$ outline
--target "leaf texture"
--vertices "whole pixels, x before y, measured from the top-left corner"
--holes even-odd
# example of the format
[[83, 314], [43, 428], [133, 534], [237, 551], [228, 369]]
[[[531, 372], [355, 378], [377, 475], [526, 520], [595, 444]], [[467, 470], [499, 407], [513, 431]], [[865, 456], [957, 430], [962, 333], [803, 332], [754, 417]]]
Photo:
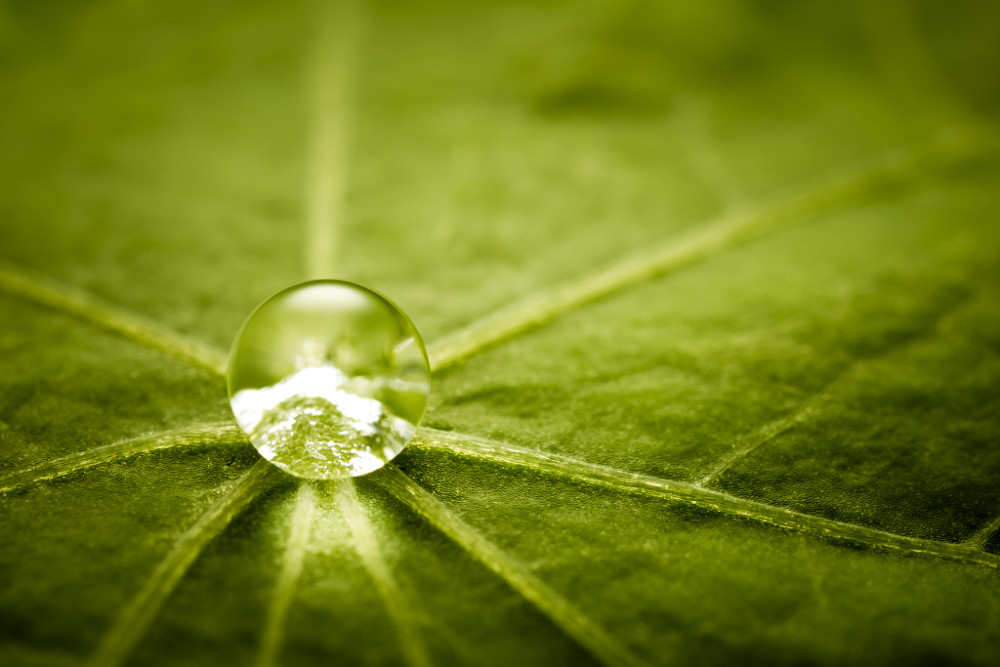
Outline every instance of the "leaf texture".
[[[999, 11], [985, 4], [886, 0], [850, 3], [662, 2], [194, 1], [0, 2], [0, 516], [0, 663], [7, 665], [436, 665], [997, 664], [1000, 652], [1000, 229], [996, 224], [1000, 156], [996, 134]], [[385, 470], [344, 483], [303, 483], [263, 463], [232, 421], [223, 376], [231, 336], [256, 303], [292, 283], [322, 275], [356, 281], [388, 294], [410, 315], [428, 341], [435, 372], [431, 403], [414, 443]]]

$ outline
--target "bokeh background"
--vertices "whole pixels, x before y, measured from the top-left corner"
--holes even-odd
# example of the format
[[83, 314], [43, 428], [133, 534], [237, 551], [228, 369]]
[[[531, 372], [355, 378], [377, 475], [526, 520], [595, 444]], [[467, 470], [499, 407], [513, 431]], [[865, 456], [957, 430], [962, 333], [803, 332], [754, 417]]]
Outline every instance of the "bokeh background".
[[[986, 2], [544, 1], [4, 1], [0, 10], [0, 482], [51, 461], [114, 443], [174, 432], [182, 446], [115, 460], [0, 495], [0, 662], [11, 665], [136, 664], [574, 664], [592, 660], [628, 664], [996, 664], [1000, 658], [999, 501], [1000, 294], [996, 117], [1000, 109], [1000, 5]], [[377, 475], [358, 483], [356, 498], [275, 478], [197, 548], [146, 619], [134, 610], [158, 568], [257, 457], [230, 427], [223, 379], [211, 370], [254, 305], [280, 289], [315, 276], [349, 279], [386, 293], [406, 311], [443, 360], [471, 329], [472, 346], [439, 366], [423, 441], [399, 459], [400, 469], [545, 588], [532, 600], [475, 539], [397, 501]], [[632, 475], [679, 481], [736, 499], [733, 510], [593, 485], [517, 463], [455, 453], [461, 441], [483, 438]], [[862, 537], [769, 524], [745, 501], [839, 522]], [[120, 652], [104, 651], [110, 635], [127, 637]], [[164, 336], [205, 347], [163, 347]], [[648, 267], [618, 281], [620, 268]]]

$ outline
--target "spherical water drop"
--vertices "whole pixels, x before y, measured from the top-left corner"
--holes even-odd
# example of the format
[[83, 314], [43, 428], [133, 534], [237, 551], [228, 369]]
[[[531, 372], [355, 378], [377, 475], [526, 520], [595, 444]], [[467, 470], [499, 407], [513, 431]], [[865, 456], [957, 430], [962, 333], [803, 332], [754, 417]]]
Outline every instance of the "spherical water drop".
[[362, 475], [378, 469], [399, 454], [413, 436], [425, 409], [430, 387], [430, 370], [424, 345], [413, 323], [398, 307], [374, 291], [346, 281], [320, 280], [293, 286], [264, 301], [249, 317], [236, 337], [229, 359], [228, 388], [232, 409], [242, 430], [265, 458], [295, 476], [312, 479], [330, 479]]

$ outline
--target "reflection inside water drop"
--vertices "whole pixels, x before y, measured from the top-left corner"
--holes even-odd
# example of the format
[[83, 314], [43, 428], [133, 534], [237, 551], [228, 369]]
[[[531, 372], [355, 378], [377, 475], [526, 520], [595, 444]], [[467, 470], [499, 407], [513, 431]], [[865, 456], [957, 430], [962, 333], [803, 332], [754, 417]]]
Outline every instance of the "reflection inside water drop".
[[239, 425], [264, 457], [294, 475], [315, 480], [362, 475], [374, 471], [396, 456], [412, 438], [425, 409], [430, 385], [430, 372], [424, 347], [414, 325], [399, 308], [377, 293], [346, 281], [313, 281], [289, 288], [266, 301], [250, 316], [237, 337], [230, 356], [228, 378], [231, 404]]

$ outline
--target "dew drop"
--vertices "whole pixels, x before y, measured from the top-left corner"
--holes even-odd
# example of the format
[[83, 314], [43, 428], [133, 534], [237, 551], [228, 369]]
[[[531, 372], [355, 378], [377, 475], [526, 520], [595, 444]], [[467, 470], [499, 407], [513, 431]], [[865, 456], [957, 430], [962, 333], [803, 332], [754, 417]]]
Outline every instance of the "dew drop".
[[396, 305], [374, 291], [346, 281], [322, 280], [294, 285], [263, 302], [249, 317], [236, 337], [229, 359], [228, 386], [231, 405], [238, 423], [262, 456], [291, 474], [308, 479], [329, 479], [358, 476], [377, 470], [396, 456], [410, 442], [425, 410], [430, 388], [430, 372], [425, 347], [413, 323]]

